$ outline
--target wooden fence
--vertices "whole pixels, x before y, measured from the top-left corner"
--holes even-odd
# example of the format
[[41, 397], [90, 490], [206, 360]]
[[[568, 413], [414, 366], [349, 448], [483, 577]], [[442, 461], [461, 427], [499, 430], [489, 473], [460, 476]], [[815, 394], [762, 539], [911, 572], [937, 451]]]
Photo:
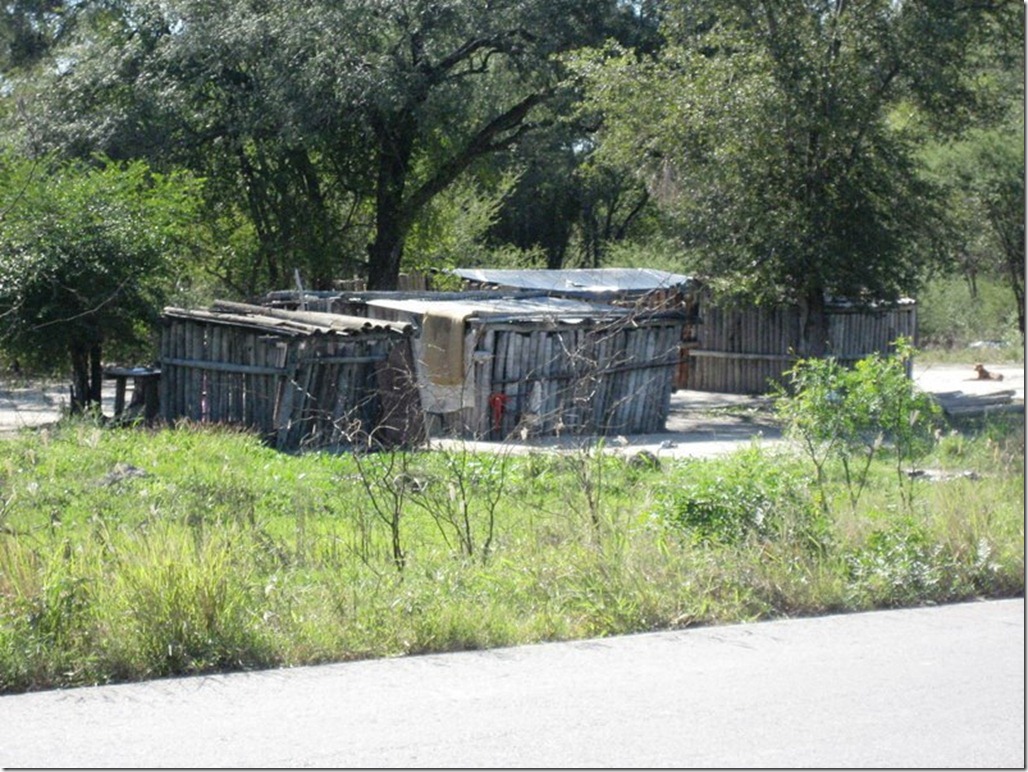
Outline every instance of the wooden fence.
[[[221, 302], [209, 310], [165, 309], [162, 321], [160, 402], [162, 416], [167, 422], [185, 418], [196, 422], [233, 424], [256, 430], [270, 444], [284, 450], [366, 441], [403, 407], [402, 388], [397, 386], [393, 369], [404, 369], [403, 357], [409, 358], [409, 326], [322, 314], [290, 312]], [[392, 387], [385, 401], [381, 397], [383, 379]]]
[[627, 316], [575, 324], [548, 321], [473, 319], [469, 322], [472, 352], [474, 407], [463, 411], [464, 432], [477, 436], [500, 439], [508, 437], [571, 434], [615, 435], [658, 432], [665, 428], [679, 360], [682, 320], [673, 316]]
[[[802, 320], [798, 310], [791, 307], [761, 308], [720, 307], [706, 301], [702, 306], [702, 323], [698, 328], [698, 344], [691, 351], [692, 360], [687, 388], [706, 391], [761, 394], [767, 392], [770, 384], [780, 381], [783, 373], [791, 367], [802, 348]], [[914, 340], [916, 335], [916, 305], [912, 300], [873, 309], [831, 304], [828, 309], [829, 335], [828, 353], [844, 363], [851, 364], [872, 353], [890, 351], [897, 338], [904, 337]]]

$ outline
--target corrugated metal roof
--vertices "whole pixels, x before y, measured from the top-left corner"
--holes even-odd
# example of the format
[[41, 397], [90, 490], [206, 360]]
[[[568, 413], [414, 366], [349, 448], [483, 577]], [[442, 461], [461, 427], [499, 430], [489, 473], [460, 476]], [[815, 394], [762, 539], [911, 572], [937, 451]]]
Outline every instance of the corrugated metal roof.
[[590, 303], [562, 298], [540, 296], [528, 298], [477, 298], [446, 300], [423, 298], [375, 298], [366, 301], [368, 306], [390, 309], [418, 315], [429, 313], [449, 315], [459, 314], [470, 317], [516, 317], [524, 319], [539, 318], [570, 318], [623, 316], [629, 312], [604, 304]]
[[262, 330], [288, 336], [319, 334], [335, 334], [345, 336], [372, 334], [409, 335], [414, 329], [408, 324], [326, 313], [289, 311], [226, 301], [216, 301], [210, 309], [187, 309], [168, 307], [162, 313], [167, 318], [193, 319], [215, 324], [239, 326]]
[[595, 294], [627, 292], [640, 293], [692, 284], [692, 277], [654, 269], [638, 268], [601, 268], [597, 269], [454, 269], [453, 273], [462, 279], [509, 288], [578, 294]]

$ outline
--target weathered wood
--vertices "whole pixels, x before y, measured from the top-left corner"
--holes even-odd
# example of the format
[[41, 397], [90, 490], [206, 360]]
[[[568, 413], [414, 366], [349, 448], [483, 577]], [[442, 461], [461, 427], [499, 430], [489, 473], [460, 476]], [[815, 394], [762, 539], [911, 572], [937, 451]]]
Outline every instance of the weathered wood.
[[[781, 380], [783, 372], [802, 354], [802, 319], [795, 308], [735, 308], [709, 305], [702, 313], [704, 320], [698, 332], [699, 343], [689, 353], [689, 388], [740, 393], [766, 391], [770, 383]], [[916, 306], [912, 303], [866, 308], [834, 305], [828, 307], [829, 351], [842, 362], [854, 362], [876, 351], [888, 352], [900, 331], [911, 336], [916, 332]]]
[[790, 354], [750, 353], [726, 351], [720, 351], [705, 349], [692, 349], [691, 353], [693, 357], [701, 358], [705, 357], [732, 360], [743, 360], [794, 361], [798, 357]]
[[410, 338], [397, 332], [411, 331], [410, 325], [341, 324], [310, 316], [304, 321], [280, 319], [266, 324], [267, 315], [259, 312], [235, 321], [237, 315], [218, 312], [171, 309], [164, 319], [160, 349], [162, 366], [168, 373], [162, 402], [167, 420], [185, 417], [198, 421], [225, 422], [251, 427], [277, 447], [292, 449], [336, 441], [348, 434], [352, 416], [373, 421], [378, 404], [371, 385], [376, 367], [385, 361], [393, 345]]

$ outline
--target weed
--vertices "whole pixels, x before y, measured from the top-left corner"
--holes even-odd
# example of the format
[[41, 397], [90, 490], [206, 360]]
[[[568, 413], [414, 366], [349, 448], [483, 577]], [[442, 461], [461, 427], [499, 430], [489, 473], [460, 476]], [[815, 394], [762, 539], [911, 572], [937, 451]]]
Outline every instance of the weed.
[[804, 480], [790, 459], [769, 455], [755, 445], [723, 459], [688, 463], [662, 487], [654, 514], [671, 527], [683, 530], [699, 541], [737, 543], [751, 534], [768, 537], [788, 523], [800, 521], [812, 525], [815, 519], [811, 500]]
[[844, 472], [832, 461], [820, 487], [805, 457], [754, 446], [724, 458], [633, 464], [613, 453], [488, 457], [469, 452], [283, 455], [269, 450], [248, 434], [183, 426], [159, 432], [106, 430], [82, 423], [0, 442], [0, 691], [6, 692], [181, 674], [492, 646], [802, 614], [1024, 593], [1023, 429], [1000, 423], [947, 435], [923, 462], [973, 474], [910, 481], [918, 493], [907, 505], [896, 498], [894, 456], [876, 451], [858, 505], [821, 508], [818, 495], [833, 503], [850, 499]]

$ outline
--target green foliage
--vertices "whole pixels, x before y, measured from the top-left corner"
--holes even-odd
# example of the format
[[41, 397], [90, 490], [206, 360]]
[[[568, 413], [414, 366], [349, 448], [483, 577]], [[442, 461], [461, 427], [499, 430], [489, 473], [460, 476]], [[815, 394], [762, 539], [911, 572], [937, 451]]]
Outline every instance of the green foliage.
[[969, 286], [972, 305], [979, 306], [979, 281], [1000, 278], [1010, 291], [1006, 306], [1015, 319], [1024, 343], [1024, 284], [1025, 250], [1024, 214], [1025, 210], [1023, 86], [1018, 100], [1010, 107], [1014, 113], [1000, 128], [971, 131], [958, 142], [928, 147], [926, 154], [932, 175], [946, 191], [951, 231], [949, 241], [954, 273], [962, 274]]
[[17, 121], [34, 144], [74, 155], [100, 150], [118, 158], [147, 158], [157, 169], [183, 165], [209, 180], [207, 215], [250, 252], [242, 257], [217, 253], [211, 263], [227, 284], [252, 293], [291, 282], [296, 268], [314, 288], [329, 287], [333, 279], [365, 271], [374, 289], [394, 286], [406, 240], [417, 223], [429, 229], [440, 212], [427, 209], [434, 198], [471, 171], [477, 161], [515, 146], [537, 124], [539, 108], [554, 96], [559, 70], [553, 53], [600, 40], [624, 20], [617, 3], [526, 0], [393, 4], [372, 0], [295, 4], [178, 0], [157, 4], [135, 0], [116, 4], [87, 4], [81, 13], [83, 32], [72, 49], [56, 49], [62, 66], [39, 70], [18, 85], [32, 95], [29, 121]]
[[45, 58], [54, 46], [73, 31], [76, 14], [64, 0], [18, 0], [5, 4], [0, 11], [0, 73], [13, 72], [29, 68]]
[[[909, 122], [892, 120], [898, 105], [916, 105], [940, 133], [968, 125], [980, 105], [973, 79], [980, 45], [999, 35], [1005, 10], [943, 6], [931, 2], [789, 3], [714, 0], [668, 6], [664, 31], [668, 44], [652, 57], [640, 57], [615, 47], [576, 58], [574, 65], [586, 88], [585, 110], [603, 116], [598, 157], [645, 180], [663, 209], [677, 218], [682, 239], [711, 275], [729, 278], [736, 292], [818, 305], [821, 295], [882, 300], [913, 292], [925, 267], [943, 259], [940, 195], [918, 170], [917, 137]], [[1011, 25], [1021, 15], [1011, 9]]]
[[165, 293], [186, 254], [189, 233], [196, 210], [198, 183], [185, 174], [159, 175], [140, 162], [125, 165], [101, 160], [95, 165], [24, 160], [9, 154], [0, 157], [0, 317], [0, 347], [31, 365], [48, 368], [91, 351], [113, 340], [124, 345], [143, 343], [160, 310]]
[[[85, 421], [67, 421], [54, 430], [23, 432], [0, 443], [0, 691], [8, 692], [170, 675], [505, 645], [761, 618], [1024, 593], [1023, 423], [984, 426], [979, 434], [947, 435], [930, 462], [955, 474], [936, 483], [918, 479], [920, 507], [900, 512], [882, 485], [869, 490], [861, 507], [821, 516], [799, 459], [755, 446], [727, 458], [635, 465], [617, 453], [488, 457], [469, 452], [352, 455], [275, 453], [246, 433], [182, 425], [157, 432], [100, 428]], [[397, 571], [393, 526], [401, 537], [403, 571]], [[843, 484], [829, 481], [828, 496], [846, 495]], [[891, 471], [885, 459], [871, 473], [886, 479]], [[580, 490], [584, 474], [593, 488], [589, 497]], [[470, 533], [473, 553], [460, 541]]]
[[493, 161], [502, 169], [516, 169], [518, 181], [504, 201], [497, 221], [490, 233], [493, 244], [510, 244], [524, 250], [537, 250], [545, 256], [540, 265], [550, 268], [573, 267], [593, 267], [624, 264], [611, 252], [615, 247], [632, 245], [643, 252], [640, 240], [658, 233], [661, 222], [651, 196], [634, 174], [610, 165], [595, 162], [595, 143], [587, 138], [593, 131], [589, 120], [583, 121], [574, 114], [572, 94], [565, 94], [563, 100], [549, 106], [545, 127], [525, 138], [516, 148]]
[[907, 341], [898, 340], [895, 354], [888, 356], [875, 353], [859, 361], [849, 369], [833, 358], [801, 359], [787, 372], [788, 384], [777, 393], [775, 408], [790, 437], [797, 441], [814, 468], [822, 506], [827, 512], [831, 506], [826, 493], [827, 464], [836, 460], [842, 467], [851, 505], [855, 509], [868, 481], [872, 463], [887, 443], [894, 458], [901, 491], [910, 489], [904, 482], [904, 465], [916, 462], [932, 448], [941, 420], [941, 410], [928, 395], [917, 391], [907, 372], [914, 351]]
[[457, 268], [488, 264], [491, 256], [486, 237], [496, 221], [503, 202], [517, 181], [513, 176], [500, 180], [492, 189], [486, 190], [483, 184], [471, 179], [457, 181], [446, 190], [437, 195], [419, 214], [406, 239], [404, 255], [404, 267], [409, 270], [421, 270]]
[[791, 459], [767, 454], [755, 446], [725, 458], [686, 464], [659, 488], [654, 515], [673, 529], [679, 529], [695, 540], [734, 544], [750, 536], [773, 538], [785, 528], [800, 525], [811, 528], [814, 524], [813, 508], [804, 477]]
[[[1016, 310], [1012, 308], [1009, 285], [998, 277], [978, 274], [973, 287], [966, 277], [937, 277], [929, 281], [918, 296], [918, 328], [919, 344], [922, 349], [919, 359], [944, 357], [947, 352], [965, 362], [999, 359], [1003, 361], [1023, 361], [1024, 348], [1018, 325]], [[998, 343], [1001, 348], [988, 350], [968, 349], [969, 344], [977, 342]]]
[[865, 594], [875, 603], [889, 606], [909, 604], [929, 593], [936, 594], [940, 586], [944, 586], [958, 574], [953, 568], [943, 546], [934, 542], [919, 528], [901, 527], [891, 530], [876, 530], [870, 533], [862, 546], [845, 557], [848, 572], [853, 584], [852, 593]]

